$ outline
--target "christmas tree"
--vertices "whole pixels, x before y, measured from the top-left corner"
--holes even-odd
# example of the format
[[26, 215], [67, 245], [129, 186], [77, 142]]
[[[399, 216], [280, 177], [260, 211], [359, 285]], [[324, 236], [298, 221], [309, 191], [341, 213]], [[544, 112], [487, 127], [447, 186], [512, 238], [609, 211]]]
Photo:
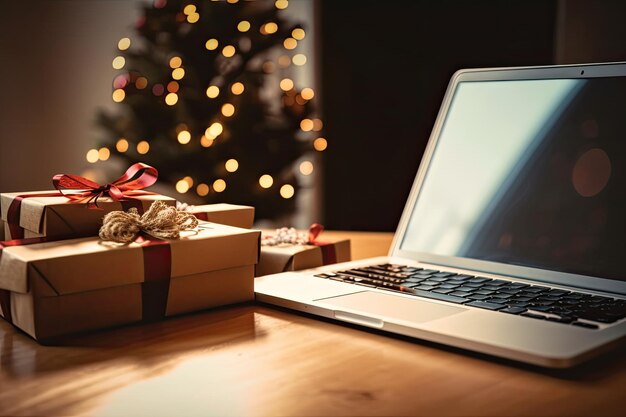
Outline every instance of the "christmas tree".
[[[156, 167], [159, 172], [159, 182], [174, 185], [182, 201], [222, 202], [255, 205], [258, 219], [273, 219], [293, 211], [298, 185], [294, 163], [306, 153], [326, 149], [326, 140], [320, 137], [321, 121], [314, 118], [313, 89], [306, 87], [299, 90], [291, 79], [283, 75], [289, 70], [305, 64], [306, 56], [297, 51], [298, 42], [305, 37], [304, 29], [296, 24], [289, 24], [280, 13], [288, 4], [287, 0], [247, 2], [234, 0], [223, 1], [155, 0], [153, 5], [144, 7], [142, 16], [136, 24], [137, 39], [122, 38], [118, 43], [119, 55], [113, 61], [113, 67], [121, 72], [113, 80], [113, 99], [121, 108], [115, 114], [99, 112], [98, 123], [106, 133], [100, 148], [90, 150], [86, 157], [91, 162], [108, 160], [109, 156], [120, 158], [128, 164], [141, 161]], [[300, 164], [300, 172], [306, 176], [314, 170], [311, 160]]]

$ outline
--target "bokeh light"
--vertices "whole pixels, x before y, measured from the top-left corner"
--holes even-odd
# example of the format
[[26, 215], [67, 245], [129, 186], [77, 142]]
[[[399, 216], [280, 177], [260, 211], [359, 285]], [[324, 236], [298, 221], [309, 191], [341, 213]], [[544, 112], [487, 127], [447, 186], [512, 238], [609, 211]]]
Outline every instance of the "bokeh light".
[[325, 138], [321, 137], [316, 139], [315, 139], [313, 143], [313, 146], [316, 151], [324, 151], [327, 147], [327, 141]]
[[105, 161], [109, 159], [110, 155], [110, 150], [108, 149], [109, 148], [103, 147], [98, 150], [98, 156], [101, 161]]
[[118, 48], [121, 52], [122, 51], [129, 49], [131, 45], [131, 41], [128, 37], [124, 37], [118, 41]]
[[148, 142], [144, 140], [138, 143], [136, 147], [138, 153], [144, 155], [142, 154], [146, 154], [149, 152], [150, 146]]
[[234, 105], [230, 103], [227, 103], [223, 105], [221, 109], [221, 113], [226, 117], [230, 117], [234, 115], [235, 111], [235, 109]]
[[118, 70], [123, 68], [125, 65], [125, 58], [122, 56], [117, 56], [113, 59], [112, 64], [112, 66], [113, 68]]
[[222, 179], [218, 179], [213, 182], [213, 187], [214, 191], [219, 192], [217, 193], [223, 192], [226, 188], [226, 182]]
[[306, 100], [310, 100], [313, 99], [314, 95], [314, 90], [311, 88], [307, 87], [302, 90], [301, 93], [302, 98]]
[[209, 191], [209, 187], [207, 184], [201, 183], [197, 186], [196, 190], [197, 194], [201, 197], [208, 195]]
[[115, 89], [112, 94], [112, 98], [114, 102], [122, 102], [124, 99], [126, 94], [124, 90], [122, 89]]
[[247, 32], [250, 28], [251, 26], [249, 21], [244, 21], [246, 20], [239, 22], [238, 26], [237, 24], [237, 29], [241, 32]]
[[280, 80], [280, 88], [284, 91], [288, 91], [293, 89], [294, 87], [294, 83], [291, 79], [287, 78]]
[[175, 69], [181, 67], [182, 63], [182, 58], [178, 56], [174, 56], [169, 60], [169, 64], [170, 68]]
[[231, 87], [231, 92], [235, 95], [239, 95], [243, 93], [245, 89], [244, 84], [240, 82], [235, 82]]
[[212, 38], [208, 40], [207, 40], [205, 44], [206, 49], [209, 50], [216, 50], [219, 45], [218, 39]]
[[90, 163], [94, 163], [98, 161], [99, 159], [99, 153], [97, 149], [90, 149], [86, 154], [86, 160]]
[[172, 72], [172, 78], [175, 80], [179, 80], [183, 78], [185, 74], [185, 70], [182, 68], [175, 68]]
[[178, 101], [178, 95], [175, 93], [168, 93], [165, 98], [165, 101], [167, 105], [171, 106], [175, 105]]
[[177, 192], [181, 193], [182, 194], [186, 193], [189, 189], [190, 188], [188, 182], [184, 180], [186, 179], [182, 179], [177, 182], [175, 187]]
[[273, 184], [273, 177], [267, 174], [263, 174], [259, 179], [259, 183], [262, 188], [270, 188]]
[[296, 39], [297, 40], [301, 40], [305, 38], [305, 31], [301, 28], [294, 28], [292, 32], [292, 37]]
[[303, 54], [297, 54], [293, 56], [292, 60], [293, 64], [298, 66], [302, 66], [306, 64], [307, 60], [306, 56]]
[[226, 171], [231, 172], [235, 172], [238, 170], [239, 166], [239, 164], [237, 160], [233, 159], [230, 159], [225, 162], [225, 167]]
[[289, 199], [293, 197], [295, 193], [295, 190], [293, 186], [289, 184], [286, 184], [280, 187], [280, 195], [285, 199]]
[[191, 133], [187, 130], [182, 130], [178, 133], [177, 138], [178, 142], [181, 144], [188, 144], [191, 140]]
[[223, 56], [229, 58], [235, 55], [236, 51], [235, 47], [231, 45], [228, 45], [224, 47], [222, 51]]
[[312, 130], [314, 125], [313, 120], [306, 118], [307, 119], [303, 119], [300, 123], [300, 127], [303, 131], [307, 132]]
[[120, 138], [116, 143], [116, 148], [118, 152], [123, 153], [127, 151], [129, 147], [129, 145], [128, 141], [124, 138]]
[[212, 98], [216, 98], [219, 94], [220, 90], [219, 87], [215, 86], [216, 85], [212, 85], [207, 88], [206, 93], [207, 97]]
[[312, 162], [310, 161], [302, 161], [299, 166], [299, 170], [301, 174], [307, 176], [312, 174], [314, 170], [314, 166]]

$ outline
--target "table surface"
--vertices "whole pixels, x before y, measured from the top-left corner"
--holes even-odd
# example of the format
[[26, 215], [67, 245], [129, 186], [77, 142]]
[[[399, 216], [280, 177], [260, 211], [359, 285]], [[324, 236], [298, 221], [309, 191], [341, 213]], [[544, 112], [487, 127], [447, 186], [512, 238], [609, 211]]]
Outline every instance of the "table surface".
[[[459, 416], [626, 415], [626, 352], [622, 349], [571, 370], [547, 370], [400, 337], [390, 336], [254, 303], [249, 303], [172, 318], [158, 323], [130, 326], [71, 337], [56, 346], [42, 346], [0, 319], [0, 415], [190, 416], [347, 415], [433, 415]], [[326, 236], [351, 237], [354, 259], [385, 254], [391, 241], [391, 233], [325, 232]]]

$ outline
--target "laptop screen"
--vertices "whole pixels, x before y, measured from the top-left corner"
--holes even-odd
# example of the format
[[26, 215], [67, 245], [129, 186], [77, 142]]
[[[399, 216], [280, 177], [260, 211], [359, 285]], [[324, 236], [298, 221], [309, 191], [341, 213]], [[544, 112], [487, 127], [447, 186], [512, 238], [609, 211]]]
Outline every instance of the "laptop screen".
[[626, 77], [607, 78], [482, 81], [462, 81], [457, 85], [401, 245], [402, 250], [468, 258], [626, 281], [626, 178]]

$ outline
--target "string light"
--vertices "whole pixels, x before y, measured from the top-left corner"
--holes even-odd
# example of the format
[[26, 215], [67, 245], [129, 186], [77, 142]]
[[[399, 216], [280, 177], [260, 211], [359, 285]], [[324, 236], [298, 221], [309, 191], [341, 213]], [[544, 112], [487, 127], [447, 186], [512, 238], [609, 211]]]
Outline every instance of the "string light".
[[238, 26], [237, 24], [237, 29], [241, 32], [247, 32], [250, 28], [251, 26], [249, 21], [244, 21], [246, 20], [239, 22]]
[[222, 179], [218, 179], [213, 182], [213, 187], [214, 191], [219, 192], [217, 193], [223, 192], [226, 188], [226, 182]]
[[313, 145], [315, 150], [320, 152], [324, 151], [327, 147], [327, 140], [324, 138], [321, 137], [314, 140]]
[[267, 24], [262, 25], [260, 29], [260, 33], [264, 35], [276, 33], [278, 29], [278, 27], [276, 23], [272, 22], [265, 23]]
[[295, 193], [295, 190], [293, 186], [289, 184], [284, 184], [280, 189], [280, 195], [285, 199], [289, 199], [293, 197]]
[[294, 83], [291, 79], [287, 78], [280, 80], [280, 88], [284, 91], [289, 91], [293, 89], [294, 87]]
[[101, 161], [105, 161], [109, 159], [110, 155], [110, 150], [108, 149], [109, 148], [103, 147], [98, 150], [98, 156]]
[[118, 48], [121, 52], [122, 51], [129, 49], [131, 44], [131, 40], [127, 37], [124, 37], [118, 41]]
[[275, 3], [275, 7], [280, 10], [286, 9], [288, 6], [288, 0], [276, 0]]
[[306, 118], [308, 119], [303, 119], [300, 124], [300, 126], [301, 130], [306, 131], [304, 132], [311, 131], [313, 128], [313, 124], [314, 126], [313, 120]]
[[192, 24], [198, 22], [200, 18], [200, 15], [197, 13], [193, 13], [187, 16], [187, 22], [188, 22]]
[[297, 94], [295, 98], [295, 100], [299, 105], [303, 105], [306, 104], [307, 100], [304, 99], [301, 95], [302, 94]]
[[184, 7], [183, 12], [186, 15], [190, 15], [196, 12], [197, 9], [195, 5], [193, 4], [189, 4]]
[[318, 119], [313, 119], [313, 129], [314, 131], [318, 131], [322, 130], [323, 126], [323, 124], [322, 120]]
[[90, 163], [94, 163], [98, 161], [99, 159], [99, 153], [97, 149], [90, 149], [86, 154], [86, 160]]
[[168, 92], [173, 93], [174, 93], [178, 92], [179, 88], [179, 86], [178, 82], [174, 81], [172, 81], [168, 83], [167, 88]]
[[302, 90], [300, 94], [301, 94], [302, 98], [306, 100], [311, 100], [314, 96], [314, 90], [310, 88], [307, 87]]
[[228, 3], [233, 4], [237, 3], [239, 0], [227, 0]]
[[171, 106], [175, 105], [178, 101], [178, 95], [175, 93], [168, 93], [165, 98], [165, 101], [167, 105]]
[[118, 152], [123, 153], [127, 151], [129, 147], [129, 145], [128, 141], [124, 138], [120, 138], [116, 143], [116, 148]]
[[205, 135], [203, 135], [200, 140], [200, 142], [201, 146], [207, 148], [213, 145], [214, 140], [212, 139], [207, 138]]
[[208, 87], [206, 91], [206, 94], [208, 98], [216, 98], [219, 94], [220, 90], [219, 87], [215, 86], [216, 85], [212, 85]]
[[125, 65], [125, 58], [122, 56], [117, 56], [113, 59], [112, 63], [112, 67], [117, 70], [122, 69]]
[[238, 170], [239, 166], [239, 164], [237, 160], [233, 159], [230, 159], [225, 162], [225, 167], [226, 171], [231, 172], [235, 172]]
[[188, 144], [191, 140], [191, 134], [189, 131], [185, 130], [182, 130], [178, 133], [177, 138], [178, 142], [181, 144]]
[[284, 49], [292, 50], [296, 48], [297, 46], [297, 40], [293, 38], [289, 37], [291, 38], [286, 38], [283, 43], [283, 46], [286, 48]]
[[135, 82], [135, 87], [140, 90], [141, 90], [147, 87], [148, 83], [148, 82], [147, 78], [143, 77], [138, 77]]
[[240, 82], [235, 82], [231, 87], [231, 92], [235, 95], [239, 95], [243, 93], [245, 89], [244, 84]]
[[112, 96], [113, 101], [118, 103], [123, 101], [126, 95], [124, 90], [122, 89], [117, 89], [113, 91]]
[[201, 197], [208, 195], [209, 191], [209, 186], [206, 184], [202, 183], [198, 185], [196, 189], [197, 194]]
[[209, 50], [216, 50], [219, 45], [219, 43], [217, 39], [212, 38], [208, 40], [207, 41], [205, 44], [206, 49]]
[[292, 61], [294, 65], [301, 66], [305, 65], [307, 60], [306, 56], [303, 54], [297, 54], [293, 56]]
[[152, 93], [156, 96], [161, 96], [164, 92], [165, 90], [162, 84], [155, 84], [152, 89]]
[[145, 141], [141, 141], [138, 143], [136, 148], [138, 153], [144, 155], [142, 154], [146, 154], [149, 152], [150, 146], [148, 142], [144, 140]]
[[228, 45], [224, 47], [222, 51], [223, 56], [229, 58], [235, 55], [236, 50], [234, 46], [230, 45]]
[[226, 117], [230, 117], [233, 116], [235, 112], [235, 108], [233, 104], [227, 103], [223, 105], [221, 109], [221, 113]]
[[305, 32], [303, 29], [299, 28], [295, 28], [292, 32], [292, 37], [296, 39], [297, 40], [301, 40], [305, 38]]
[[259, 183], [261, 187], [266, 189], [271, 187], [273, 184], [273, 177], [267, 174], [263, 174], [259, 179]]
[[194, 182], [192, 178], [193, 177], [187, 176], [183, 178], [183, 182], [184, 181], [189, 185], [187, 186], [192, 187], [194, 183]]
[[299, 170], [301, 174], [307, 176], [312, 174], [314, 170], [313, 162], [309, 161], [303, 161], [299, 166]]
[[177, 192], [182, 194], [186, 193], [189, 189], [190, 188], [189, 185], [185, 179], [182, 179], [177, 182], [175, 187]]
[[175, 68], [172, 72], [172, 78], [175, 80], [179, 80], [183, 78], [185, 74], [185, 70], [184, 69], [179, 67], [180, 68]]
[[178, 57], [179, 56], [175, 56], [170, 59], [169, 64], [170, 68], [175, 69], [181, 67], [182, 63], [182, 58]]
[[205, 134], [208, 138], [213, 139], [220, 135], [223, 131], [223, 127], [221, 123], [217, 122], [214, 122], [213, 124], [206, 129]]

